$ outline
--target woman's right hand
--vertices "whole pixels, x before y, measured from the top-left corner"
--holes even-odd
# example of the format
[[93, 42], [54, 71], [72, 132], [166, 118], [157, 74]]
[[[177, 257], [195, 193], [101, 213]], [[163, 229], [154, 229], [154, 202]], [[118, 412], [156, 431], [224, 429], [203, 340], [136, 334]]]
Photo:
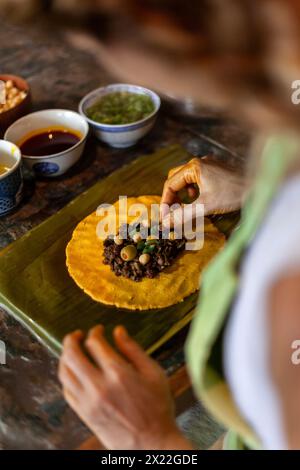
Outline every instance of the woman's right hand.
[[[194, 198], [197, 193], [194, 185], [197, 185], [199, 189], [199, 195], [192, 203], [188, 205], [191, 209], [195, 209], [197, 204], [204, 204], [204, 215], [215, 214], [221, 214], [237, 210], [241, 207], [245, 189], [242, 177], [235, 173], [218, 165], [206, 156], [200, 159], [194, 158], [184, 165], [175, 168], [170, 171], [164, 186], [161, 204], [161, 218], [163, 223], [168, 223], [171, 216], [172, 217], [171, 224], [175, 223], [181, 209], [177, 209], [170, 214], [166, 205], [170, 206], [178, 201], [178, 192], [183, 189], [187, 189], [189, 196]], [[192, 210], [190, 213], [195, 214], [196, 210]]]

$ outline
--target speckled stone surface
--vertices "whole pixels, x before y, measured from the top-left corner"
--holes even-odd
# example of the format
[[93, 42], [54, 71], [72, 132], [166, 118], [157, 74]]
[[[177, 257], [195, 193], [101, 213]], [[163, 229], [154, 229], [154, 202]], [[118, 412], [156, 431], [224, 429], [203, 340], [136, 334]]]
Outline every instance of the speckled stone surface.
[[[134, 148], [129, 150], [114, 150], [91, 138], [81, 161], [64, 176], [54, 180], [34, 180], [30, 175], [26, 174], [26, 188], [24, 201], [16, 212], [0, 220], [0, 250], [54, 213], [101, 178], [140, 155], [150, 153], [158, 148], [179, 142], [196, 155], [202, 155], [210, 151], [214, 151], [215, 157], [241, 170], [243, 166], [248, 140], [245, 134], [232, 122], [225, 123], [211, 118], [192, 119], [173, 115], [167, 110], [162, 112], [154, 130]], [[64, 402], [56, 376], [57, 362], [40, 343], [0, 308], [0, 339], [6, 343], [7, 353], [7, 364], [0, 367], [0, 449], [75, 449], [90, 434]], [[56, 30], [33, 27], [22, 28], [11, 26], [0, 20], [0, 73], [22, 74], [31, 84], [34, 110], [58, 107], [76, 110], [79, 101], [84, 94], [96, 87], [111, 82], [112, 78], [94, 62], [94, 58], [69, 46], [61, 33]], [[177, 336], [156, 355], [170, 374], [183, 362], [182, 348], [186, 331]]]

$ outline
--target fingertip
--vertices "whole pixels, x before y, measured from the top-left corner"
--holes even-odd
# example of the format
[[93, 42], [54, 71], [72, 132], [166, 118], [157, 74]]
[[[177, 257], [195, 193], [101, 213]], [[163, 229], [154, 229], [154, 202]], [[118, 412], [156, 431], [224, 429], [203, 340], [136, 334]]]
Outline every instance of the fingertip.
[[105, 330], [104, 326], [100, 324], [101, 325], [97, 325], [89, 330], [88, 337], [89, 338], [95, 336], [103, 336]]
[[90, 352], [93, 348], [96, 342], [98, 344], [100, 340], [104, 337], [104, 330], [105, 330], [103, 325], [98, 325], [90, 329], [84, 343], [85, 348]]
[[83, 331], [78, 329], [79, 330], [77, 330], [73, 332], [73, 336], [74, 338], [79, 340], [83, 338], [84, 336], [84, 335]]
[[81, 330], [77, 330], [75, 331], [70, 333], [65, 336], [63, 340], [63, 345], [64, 347], [69, 345], [73, 343], [75, 341], [77, 342], [82, 340], [84, 336], [82, 331]]
[[118, 340], [119, 339], [124, 340], [128, 339], [128, 333], [126, 329], [123, 325], [119, 325], [114, 328], [113, 333], [114, 338]]

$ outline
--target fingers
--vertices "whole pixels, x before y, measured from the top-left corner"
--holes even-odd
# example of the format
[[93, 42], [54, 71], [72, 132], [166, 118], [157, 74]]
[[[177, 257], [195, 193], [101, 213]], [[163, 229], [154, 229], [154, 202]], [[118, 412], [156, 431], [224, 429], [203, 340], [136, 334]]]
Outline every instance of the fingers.
[[140, 372], [144, 372], [153, 362], [146, 353], [128, 334], [126, 330], [123, 326], [118, 326], [114, 331], [114, 339], [117, 346], [120, 351]]
[[161, 219], [166, 215], [167, 210], [165, 205], [171, 205], [176, 201], [177, 192], [192, 184], [198, 184], [200, 187], [200, 162], [198, 158], [194, 158], [187, 164], [170, 171], [169, 174], [170, 176], [165, 183], [162, 196], [161, 202], [162, 206], [161, 213]]
[[75, 395], [79, 388], [84, 386], [88, 380], [97, 374], [111, 370], [111, 366], [117, 364], [127, 368], [130, 362], [137, 370], [143, 372], [152, 368], [153, 362], [144, 351], [128, 334], [124, 327], [120, 326], [115, 329], [113, 334], [116, 345], [123, 357], [108, 343], [104, 336], [104, 326], [97, 326], [90, 331], [87, 339], [84, 344], [86, 349], [95, 365], [93, 365], [83, 351], [80, 344], [83, 336], [81, 332], [76, 332], [68, 335], [64, 341], [64, 350], [61, 359], [59, 369], [59, 377], [65, 389], [70, 390]]
[[169, 170], [168, 176], [168, 180], [170, 178], [176, 173], [182, 169], [185, 165], [183, 164], [184, 165], [180, 165], [171, 169], [172, 170]]
[[67, 402], [71, 408], [75, 411], [77, 411], [78, 407], [78, 403], [75, 397], [72, 392], [68, 391], [69, 390], [64, 390], [64, 397]]
[[104, 336], [104, 326], [97, 326], [90, 331], [88, 337], [85, 343], [85, 346], [92, 358], [98, 366], [104, 370], [104, 371], [111, 366], [112, 363], [117, 363], [123, 365], [127, 364], [125, 360], [111, 347], [107, 341]]
[[78, 392], [82, 390], [82, 384], [78, 379], [74, 373], [61, 361], [60, 361], [59, 365], [59, 369], [58, 376], [64, 390], [70, 391], [75, 397]]
[[63, 347], [64, 347], [61, 359], [61, 363], [69, 368], [73, 373], [76, 377], [78, 381], [84, 384], [89, 374], [93, 374], [97, 370], [95, 367], [87, 357], [83, 351], [81, 346], [81, 342], [83, 338], [83, 332], [77, 331], [66, 336], [63, 343]]
[[161, 202], [163, 204], [167, 204], [171, 205], [176, 197], [177, 192], [186, 187], [187, 183], [186, 181], [185, 174], [186, 172], [184, 168], [177, 172], [172, 176], [168, 178], [164, 185], [162, 197]]

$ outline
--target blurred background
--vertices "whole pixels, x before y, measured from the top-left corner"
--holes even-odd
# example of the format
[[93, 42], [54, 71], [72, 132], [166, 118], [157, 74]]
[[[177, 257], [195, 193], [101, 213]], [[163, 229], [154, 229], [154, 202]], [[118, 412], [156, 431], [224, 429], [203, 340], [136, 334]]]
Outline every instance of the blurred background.
[[[198, 68], [194, 59], [202, 48], [203, 39], [200, 34], [201, 10], [207, 7], [207, 1], [199, 2], [199, 15], [196, 21], [192, 22], [195, 7], [179, 0], [158, 2], [154, 0], [140, 2], [131, 0], [0, 0], [0, 18], [7, 23], [32, 30], [38, 28], [42, 31], [62, 38], [72, 46], [94, 56], [96, 62], [118, 80], [142, 84], [153, 88], [158, 87], [170, 110], [192, 116], [215, 116], [220, 112], [221, 106], [209, 102], [209, 106], [201, 96], [201, 108], [193, 97], [198, 86], [197, 72]], [[182, 80], [177, 76], [182, 72]]]

